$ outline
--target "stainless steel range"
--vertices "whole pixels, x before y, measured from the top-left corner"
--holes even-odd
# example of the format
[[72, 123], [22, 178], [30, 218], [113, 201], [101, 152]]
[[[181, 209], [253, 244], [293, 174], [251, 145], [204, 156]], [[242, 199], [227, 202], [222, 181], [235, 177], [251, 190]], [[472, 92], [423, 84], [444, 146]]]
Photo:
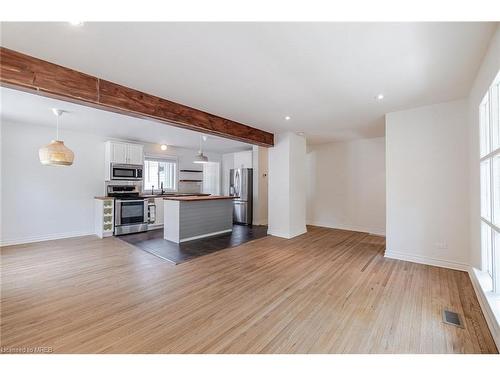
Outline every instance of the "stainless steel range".
[[144, 198], [140, 197], [142, 185], [142, 182], [136, 181], [111, 181], [106, 183], [106, 191], [108, 196], [115, 198], [114, 227], [114, 234], [119, 235], [147, 231], [148, 229], [148, 200]]

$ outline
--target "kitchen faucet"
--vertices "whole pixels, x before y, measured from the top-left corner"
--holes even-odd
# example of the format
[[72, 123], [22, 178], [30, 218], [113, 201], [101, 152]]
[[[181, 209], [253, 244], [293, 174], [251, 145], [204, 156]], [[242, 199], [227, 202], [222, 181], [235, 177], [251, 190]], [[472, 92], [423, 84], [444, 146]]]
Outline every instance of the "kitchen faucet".
[[161, 183], [161, 195], [163, 195], [164, 194], [163, 181]]

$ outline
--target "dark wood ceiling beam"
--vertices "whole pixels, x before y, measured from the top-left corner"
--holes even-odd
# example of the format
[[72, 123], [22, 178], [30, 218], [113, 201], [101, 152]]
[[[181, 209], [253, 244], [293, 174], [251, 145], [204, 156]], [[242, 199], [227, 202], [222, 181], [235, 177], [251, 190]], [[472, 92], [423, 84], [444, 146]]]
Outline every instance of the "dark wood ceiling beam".
[[97, 108], [137, 117], [154, 120], [190, 130], [211, 134], [231, 139], [267, 147], [273, 146], [274, 142], [273, 134], [227, 119], [127, 87], [111, 82], [42, 60], [0, 46], [0, 85], [26, 91], [34, 92], [38, 94]]

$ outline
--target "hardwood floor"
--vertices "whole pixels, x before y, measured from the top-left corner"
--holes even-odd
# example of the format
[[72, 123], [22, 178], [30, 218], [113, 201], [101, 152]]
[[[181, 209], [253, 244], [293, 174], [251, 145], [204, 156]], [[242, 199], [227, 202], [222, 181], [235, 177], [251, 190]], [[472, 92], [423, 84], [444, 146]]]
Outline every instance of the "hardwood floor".
[[[2, 348], [51, 347], [55, 353], [377, 353], [497, 353], [467, 273], [383, 258], [384, 238], [360, 233], [309, 226], [309, 233], [290, 240], [268, 236], [237, 247], [216, 252], [176, 266], [114, 238], [84, 237], [1, 248], [1, 344]], [[442, 311], [446, 307], [463, 315], [465, 330], [442, 323]]]

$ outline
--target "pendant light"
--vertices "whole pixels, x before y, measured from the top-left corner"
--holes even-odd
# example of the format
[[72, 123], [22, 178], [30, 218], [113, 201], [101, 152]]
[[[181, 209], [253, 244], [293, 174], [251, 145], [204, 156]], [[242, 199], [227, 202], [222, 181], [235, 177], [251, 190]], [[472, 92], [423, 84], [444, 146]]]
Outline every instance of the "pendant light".
[[52, 140], [51, 143], [39, 149], [39, 158], [42, 165], [68, 166], [73, 164], [74, 157], [74, 153], [70, 149], [65, 146], [63, 141], [59, 140], [59, 119], [62, 115], [64, 111], [57, 109], [53, 108], [52, 111], [57, 118], [56, 133], [56, 140]]
[[193, 163], [201, 164], [209, 162], [208, 161], [208, 157], [203, 154], [202, 149], [202, 137], [205, 142], [207, 140], [206, 136], [200, 136], [200, 145], [198, 153], [195, 157], [195, 161], [194, 159]]

